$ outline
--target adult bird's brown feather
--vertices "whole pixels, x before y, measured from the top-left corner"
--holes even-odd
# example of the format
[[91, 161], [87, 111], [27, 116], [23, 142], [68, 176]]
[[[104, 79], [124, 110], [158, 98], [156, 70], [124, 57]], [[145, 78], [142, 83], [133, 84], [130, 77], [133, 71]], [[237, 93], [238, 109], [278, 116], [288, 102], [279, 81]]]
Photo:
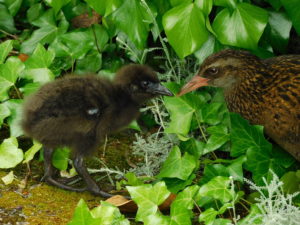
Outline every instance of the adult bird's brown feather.
[[263, 60], [245, 51], [227, 49], [210, 56], [204, 61], [197, 75], [188, 83], [183, 87], [179, 95], [192, 91], [199, 87], [209, 85], [223, 88], [225, 97], [229, 110], [240, 114], [254, 124], [264, 125], [266, 134], [291, 154], [300, 162], [300, 55], [285, 55]]
[[[94, 152], [100, 145], [103, 137], [126, 126], [138, 116], [141, 104], [150, 99], [159, 95], [167, 95], [172, 96], [171, 92], [160, 84], [156, 74], [152, 69], [146, 66], [138, 65], [129, 65], [122, 68], [117, 74], [113, 82], [95, 75], [78, 76], [70, 75], [52, 82], [44, 85], [26, 101], [24, 108], [24, 117], [22, 122], [22, 126], [26, 134], [44, 144], [45, 174], [44, 179], [49, 183], [68, 190], [75, 191], [81, 191], [88, 190], [94, 194], [108, 197], [109, 195], [101, 190], [89, 175], [84, 165], [83, 158]], [[51, 160], [54, 148], [64, 146], [70, 147], [73, 151], [73, 158], [74, 166], [78, 173], [84, 180], [88, 187], [79, 189], [58, 182], [54, 176], [54, 169], [51, 163]]]

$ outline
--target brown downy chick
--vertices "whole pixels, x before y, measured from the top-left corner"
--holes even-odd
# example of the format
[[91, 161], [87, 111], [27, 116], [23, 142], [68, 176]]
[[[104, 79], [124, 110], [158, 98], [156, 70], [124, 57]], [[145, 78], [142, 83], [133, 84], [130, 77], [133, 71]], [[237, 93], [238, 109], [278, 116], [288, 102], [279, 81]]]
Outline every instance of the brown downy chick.
[[[103, 137], [126, 126], [133, 120], [137, 118], [141, 104], [150, 99], [160, 95], [172, 96], [172, 93], [166, 88], [160, 84], [156, 74], [151, 68], [141, 65], [128, 65], [119, 70], [113, 82], [108, 80], [94, 75], [78, 76], [67, 76], [44, 85], [26, 101], [24, 108], [24, 117], [22, 122], [22, 126], [26, 134], [42, 143], [44, 147], [44, 159], [45, 173], [44, 178], [46, 182], [64, 189], [74, 191], [83, 191], [88, 190], [94, 194], [109, 197], [110, 195], [102, 191], [88, 173], [83, 161], [83, 158], [94, 152], [100, 145]], [[72, 148], [74, 166], [78, 173], [86, 183], [86, 188], [76, 188], [60, 183], [54, 179], [54, 169], [51, 163], [51, 159], [55, 147], [66, 146]]]
[[197, 75], [180, 90], [179, 96], [203, 86], [213, 86], [223, 88], [224, 94], [229, 110], [240, 114], [253, 124], [264, 125], [266, 134], [287, 151], [300, 161], [300, 55], [286, 55], [263, 60], [245, 51], [232, 50], [227, 49], [208, 57], [203, 63]]

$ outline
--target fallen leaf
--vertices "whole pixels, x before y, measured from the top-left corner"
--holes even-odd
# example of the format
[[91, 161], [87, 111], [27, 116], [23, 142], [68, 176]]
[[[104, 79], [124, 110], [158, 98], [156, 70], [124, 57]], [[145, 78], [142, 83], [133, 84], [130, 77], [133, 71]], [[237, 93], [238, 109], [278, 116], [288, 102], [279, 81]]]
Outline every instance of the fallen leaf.
[[[121, 212], [133, 213], [137, 211], [138, 208], [136, 204], [133, 200], [130, 200], [121, 195], [116, 195], [112, 197], [105, 201], [116, 206], [120, 209]], [[170, 206], [176, 197], [176, 195], [171, 193], [167, 199], [159, 206], [159, 209], [162, 211], [168, 210], [170, 207]]]

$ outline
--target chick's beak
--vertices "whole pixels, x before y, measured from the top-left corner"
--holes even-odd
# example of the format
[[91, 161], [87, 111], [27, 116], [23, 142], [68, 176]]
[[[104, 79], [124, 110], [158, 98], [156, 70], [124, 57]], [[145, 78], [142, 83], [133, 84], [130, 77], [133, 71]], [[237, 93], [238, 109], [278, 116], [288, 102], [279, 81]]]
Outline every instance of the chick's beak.
[[147, 91], [149, 93], [158, 95], [173, 96], [175, 95], [168, 89], [159, 83], [153, 83], [153, 84], [148, 86]]
[[177, 96], [181, 96], [198, 88], [203, 86], [207, 86], [208, 84], [209, 79], [201, 77], [197, 75], [193, 77], [187, 84], [182, 87], [180, 91], [177, 95]]

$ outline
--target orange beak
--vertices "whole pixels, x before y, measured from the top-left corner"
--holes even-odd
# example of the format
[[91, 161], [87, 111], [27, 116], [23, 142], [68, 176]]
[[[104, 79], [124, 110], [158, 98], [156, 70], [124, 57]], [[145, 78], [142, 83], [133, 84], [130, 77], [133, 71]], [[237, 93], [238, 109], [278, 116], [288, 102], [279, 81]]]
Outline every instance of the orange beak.
[[193, 77], [187, 84], [182, 87], [180, 91], [177, 95], [178, 97], [183, 95], [196, 89], [203, 86], [207, 86], [208, 84], [209, 79], [201, 77], [197, 75]]

